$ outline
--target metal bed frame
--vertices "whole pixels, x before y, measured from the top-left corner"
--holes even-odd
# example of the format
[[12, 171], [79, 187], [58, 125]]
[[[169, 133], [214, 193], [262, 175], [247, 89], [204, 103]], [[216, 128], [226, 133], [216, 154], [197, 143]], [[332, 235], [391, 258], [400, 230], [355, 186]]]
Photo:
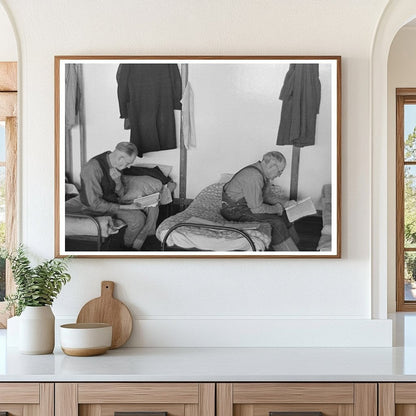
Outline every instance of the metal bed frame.
[[66, 217], [79, 218], [88, 220], [94, 224], [97, 230], [97, 235], [85, 235], [79, 234], [77, 235], [65, 236], [65, 240], [83, 240], [84, 242], [88, 241], [92, 242], [95, 241], [96, 249], [97, 251], [101, 251], [106, 240], [112, 236], [104, 237], [103, 238], [101, 226], [98, 221], [94, 216], [84, 214], [70, 213], [65, 214]]
[[235, 232], [243, 236], [247, 240], [251, 247], [252, 251], [257, 251], [254, 243], [250, 236], [245, 232], [239, 229], [233, 227], [227, 226], [211, 225], [207, 224], [187, 223], [182, 222], [174, 225], [168, 230], [163, 239], [161, 245], [161, 251], [165, 251], [167, 239], [172, 232], [181, 227], [186, 227], [203, 228], [219, 230], [226, 230]]

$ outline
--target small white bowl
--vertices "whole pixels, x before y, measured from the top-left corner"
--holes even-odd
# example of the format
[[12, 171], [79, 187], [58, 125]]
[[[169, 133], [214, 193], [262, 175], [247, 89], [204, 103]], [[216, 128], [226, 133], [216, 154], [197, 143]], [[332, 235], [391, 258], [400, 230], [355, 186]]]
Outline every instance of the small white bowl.
[[112, 336], [112, 327], [110, 324], [102, 323], [73, 323], [69, 324], [65, 324], [60, 326], [60, 337], [61, 347], [64, 353], [73, 356], [91, 356], [105, 353], [111, 346]]

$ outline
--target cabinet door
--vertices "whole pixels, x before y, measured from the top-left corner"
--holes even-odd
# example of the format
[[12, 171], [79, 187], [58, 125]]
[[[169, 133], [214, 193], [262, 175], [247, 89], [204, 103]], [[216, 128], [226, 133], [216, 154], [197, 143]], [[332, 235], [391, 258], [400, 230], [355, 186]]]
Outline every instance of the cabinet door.
[[217, 387], [217, 416], [325, 416], [377, 416], [377, 385], [373, 383], [233, 383], [219, 383]]
[[51, 383], [0, 383], [0, 415], [17, 416], [54, 416], [54, 385]]
[[416, 383], [379, 383], [379, 416], [416, 416]]
[[124, 413], [131, 416], [215, 416], [215, 384], [211, 383], [57, 383], [55, 387], [55, 416], [112, 416]]

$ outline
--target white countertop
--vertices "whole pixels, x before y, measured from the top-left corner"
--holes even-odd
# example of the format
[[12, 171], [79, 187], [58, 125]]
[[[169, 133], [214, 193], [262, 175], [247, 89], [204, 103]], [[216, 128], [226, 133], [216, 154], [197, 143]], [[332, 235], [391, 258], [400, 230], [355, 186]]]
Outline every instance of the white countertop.
[[73, 357], [65, 355], [57, 344], [53, 355], [28, 355], [20, 354], [16, 347], [7, 347], [5, 330], [0, 330], [0, 381], [73, 382], [197, 382], [255, 382], [328, 381], [375, 382], [416, 381], [416, 327], [416, 314], [408, 315], [395, 314], [394, 321], [395, 347], [389, 348], [122, 348], [111, 350], [100, 356], [90, 357]]
[[103, 355], [92, 357], [69, 357], [57, 348], [54, 354], [46, 355], [23, 355], [13, 348], [6, 349], [0, 360], [0, 381], [81, 382], [95, 381], [156, 382], [190, 382], [283, 381], [416, 381], [416, 348], [407, 348], [398, 347], [394, 348], [123, 348], [109, 351]]

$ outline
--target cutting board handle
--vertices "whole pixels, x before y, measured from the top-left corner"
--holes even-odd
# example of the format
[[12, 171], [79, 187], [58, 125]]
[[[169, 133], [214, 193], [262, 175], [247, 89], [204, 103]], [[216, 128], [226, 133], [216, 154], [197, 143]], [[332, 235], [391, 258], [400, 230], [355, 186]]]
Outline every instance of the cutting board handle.
[[110, 298], [114, 297], [113, 296], [114, 286], [115, 286], [114, 282], [110, 281], [102, 281], [101, 284], [101, 297]]

